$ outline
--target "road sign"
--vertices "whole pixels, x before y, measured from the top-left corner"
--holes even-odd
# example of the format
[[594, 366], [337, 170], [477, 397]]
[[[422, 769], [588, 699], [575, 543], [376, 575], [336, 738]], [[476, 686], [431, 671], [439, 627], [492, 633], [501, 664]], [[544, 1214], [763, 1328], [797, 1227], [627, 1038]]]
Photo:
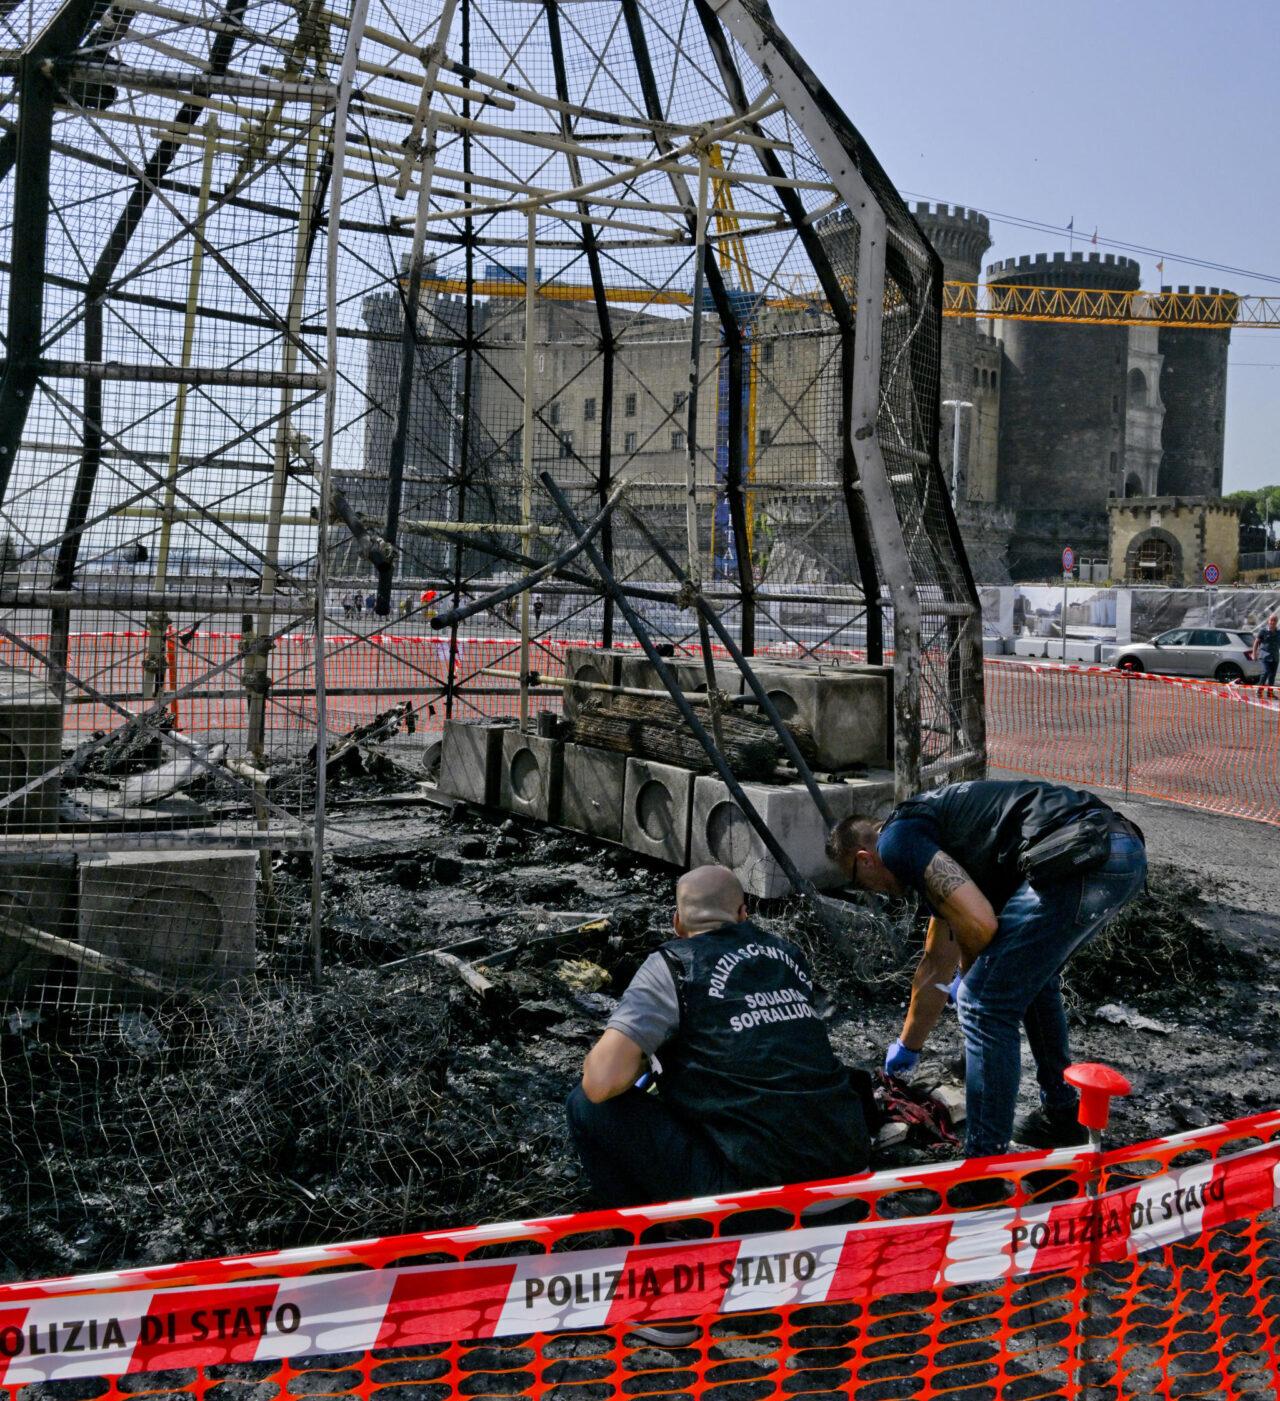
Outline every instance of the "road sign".
[[1212, 586], [1218, 584], [1220, 577], [1220, 572], [1219, 567], [1216, 563], [1210, 562], [1204, 566], [1203, 573], [1203, 577], [1206, 584]]
[[1064, 574], [1073, 573], [1076, 563], [1076, 557], [1074, 549], [1067, 545], [1062, 552], [1062, 566]]

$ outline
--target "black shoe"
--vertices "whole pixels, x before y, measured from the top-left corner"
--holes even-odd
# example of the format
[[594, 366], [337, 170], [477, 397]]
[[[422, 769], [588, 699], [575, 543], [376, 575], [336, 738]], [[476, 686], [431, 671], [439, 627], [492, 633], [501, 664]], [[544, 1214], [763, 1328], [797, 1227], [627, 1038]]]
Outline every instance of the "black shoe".
[[1047, 1149], [1081, 1146], [1089, 1144], [1089, 1132], [1078, 1120], [1077, 1109], [1074, 1105], [1069, 1108], [1051, 1109], [1043, 1106], [1022, 1117], [1015, 1126], [1012, 1137], [1014, 1143], [1026, 1148]]
[[627, 1329], [628, 1334], [649, 1343], [668, 1348], [681, 1348], [690, 1346], [701, 1337], [701, 1329], [696, 1324], [674, 1324], [633, 1326]]

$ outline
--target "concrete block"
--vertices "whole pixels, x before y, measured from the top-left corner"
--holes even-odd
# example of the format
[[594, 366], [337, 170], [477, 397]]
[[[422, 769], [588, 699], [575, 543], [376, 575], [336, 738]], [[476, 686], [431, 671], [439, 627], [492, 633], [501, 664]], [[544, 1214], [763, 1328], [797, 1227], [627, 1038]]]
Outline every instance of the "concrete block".
[[[689, 865], [718, 864], [730, 867], [738, 876], [748, 894], [761, 898], [779, 898], [791, 891], [786, 875], [719, 778], [700, 775], [695, 781], [689, 860]], [[843, 876], [825, 856], [826, 827], [810, 794], [802, 783], [778, 786], [744, 782], [743, 789], [801, 874], [809, 878], [820, 889], [843, 884]], [[893, 806], [894, 785], [892, 773], [884, 772], [841, 783], [821, 784], [822, 792], [837, 819], [856, 814], [881, 817]]]
[[[123, 958], [184, 988], [211, 991], [250, 981], [255, 969], [256, 887], [259, 862], [256, 851], [216, 850], [185, 852], [124, 852], [82, 860], [79, 869], [79, 941], [94, 950]], [[140, 1003], [153, 997], [129, 981], [83, 968], [78, 971], [79, 1001]]]
[[[77, 904], [77, 861], [74, 855], [0, 860], [0, 912], [23, 924], [72, 940], [78, 939]], [[40, 1001], [46, 989], [52, 1002], [58, 1000], [57, 989], [68, 980], [72, 965], [12, 939], [0, 936], [0, 1001]]]
[[560, 824], [582, 832], [616, 842], [621, 840], [623, 804], [627, 758], [625, 754], [569, 743], [564, 746], [561, 815]]
[[[10, 793], [57, 766], [61, 762], [62, 706], [56, 695], [33, 674], [18, 668], [0, 665], [0, 794]], [[0, 834], [53, 829], [58, 823], [59, 781], [55, 778], [8, 807], [0, 810]]]
[[[600, 684], [617, 685], [623, 656], [622, 652], [606, 650], [596, 647], [574, 645], [565, 649], [565, 668], [567, 677]], [[607, 693], [565, 688], [563, 712], [568, 719], [574, 717], [582, 703], [594, 695], [603, 695]]]
[[[1063, 661], [1063, 645], [1060, 638], [1042, 637], [1019, 637], [1014, 644], [1014, 654], [1018, 656]], [[1089, 640], [1067, 639], [1065, 660], [1069, 662], [1095, 664], [1099, 662], [1102, 651], [1102, 643]]]
[[549, 823], [560, 821], [564, 749], [562, 741], [522, 733], [516, 729], [507, 729], [502, 738], [499, 804], [503, 810]]
[[983, 636], [983, 656], [1001, 656], [1005, 654], [1007, 649], [1007, 639], [1000, 637]]
[[860, 665], [837, 669], [802, 668], [769, 664], [756, 667], [757, 675], [784, 720], [795, 720], [809, 727], [816, 741], [818, 770], [837, 771], [855, 766], [880, 767], [890, 761], [892, 713], [892, 668]]
[[[626, 687], [664, 691], [663, 684], [655, 668], [643, 653], [624, 656], [621, 665], [620, 684]], [[675, 673], [682, 690], [688, 694], [705, 693], [707, 688], [704, 665], [701, 659], [677, 658], [664, 658]], [[713, 668], [718, 687], [728, 695], [738, 695], [742, 687], [742, 675], [733, 662], [715, 662]]]
[[627, 759], [623, 806], [622, 841], [628, 848], [679, 866], [686, 865], [689, 845], [689, 830], [695, 774], [686, 769], [632, 757]]
[[483, 806], [497, 806], [501, 779], [503, 736], [511, 727], [500, 723], [451, 720], [446, 720], [442, 734], [438, 786], [442, 793]]

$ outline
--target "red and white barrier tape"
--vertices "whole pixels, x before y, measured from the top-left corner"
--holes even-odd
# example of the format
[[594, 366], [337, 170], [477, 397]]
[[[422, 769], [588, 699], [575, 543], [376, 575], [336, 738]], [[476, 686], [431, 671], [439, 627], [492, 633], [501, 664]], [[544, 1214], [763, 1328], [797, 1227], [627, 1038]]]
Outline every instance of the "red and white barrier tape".
[[1121, 1260], [1272, 1209], [1280, 1200], [1280, 1143], [1269, 1143], [1233, 1155], [1160, 1175], [1092, 1199], [901, 1220], [788, 1230], [744, 1237], [182, 1287], [73, 1294], [10, 1286], [0, 1304], [0, 1386], [86, 1376], [100, 1377], [221, 1363], [271, 1360], [575, 1329], [593, 1329], [687, 1316], [731, 1314], [803, 1304], [851, 1301], [1051, 1271], [1080, 1272], [1096, 1261]]

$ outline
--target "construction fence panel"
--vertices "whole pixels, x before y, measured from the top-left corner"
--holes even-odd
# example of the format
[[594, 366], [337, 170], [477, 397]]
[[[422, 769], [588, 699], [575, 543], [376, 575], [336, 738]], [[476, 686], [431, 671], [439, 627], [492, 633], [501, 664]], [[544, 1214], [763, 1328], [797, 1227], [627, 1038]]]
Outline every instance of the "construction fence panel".
[[986, 665], [989, 759], [992, 768], [1157, 798], [1225, 814], [1280, 824], [1280, 773], [1275, 760], [1280, 744], [1280, 690], [1128, 673], [1107, 669], [997, 662]]
[[[522, 1396], [593, 1401], [622, 1396], [750, 1398], [799, 1395], [872, 1401], [937, 1396], [1023, 1401], [1048, 1395], [1273, 1398], [1279, 1395], [1280, 1113], [1100, 1154], [1070, 1150], [882, 1173], [845, 1182], [767, 1189], [734, 1196], [0, 1287], [0, 1384], [14, 1401], [55, 1394], [79, 1397], [262, 1398]], [[693, 1319], [698, 1337], [684, 1345], [648, 1342], [631, 1332], [636, 1324]], [[957, 1210], [956, 1190], [980, 1180], [1003, 1184], [1008, 1198], [997, 1207]]]

